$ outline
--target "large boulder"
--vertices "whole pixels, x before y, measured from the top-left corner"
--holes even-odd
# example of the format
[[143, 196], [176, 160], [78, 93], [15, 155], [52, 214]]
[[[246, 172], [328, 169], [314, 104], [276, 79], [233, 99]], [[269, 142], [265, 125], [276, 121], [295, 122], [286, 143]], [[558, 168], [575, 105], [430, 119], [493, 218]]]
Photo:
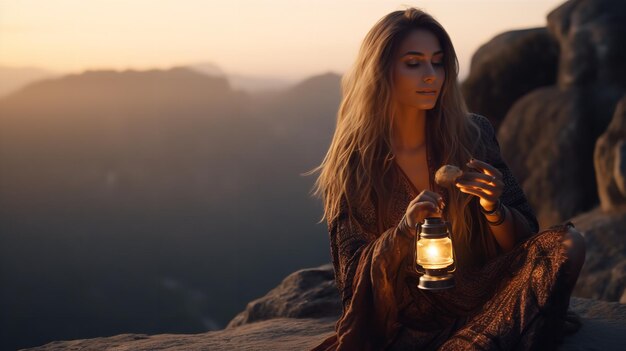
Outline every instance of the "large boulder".
[[539, 88], [518, 99], [509, 110], [500, 127], [498, 135], [503, 155], [516, 175], [536, 212], [541, 226], [546, 227], [586, 211], [597, 205], [598, 199], [593, 157], [593, 152], [597, 138], [605, 131], [614, 113], [617, 102], [626, 92], [626, 47], [621, 43], [626, 34], [626, 2], [615, 0], [570, 0], [548, 14], [548, 29], [558, 42], [560, 50], [557, 85]]
[[602, 209], [608, 211], [612, 209], [626, 204], [626, 94], [621, 100], [616, 109], [611, 122], [607, 129], [598, 139], [595, 146], [594, 159], [598, 193]]
[[626, 2], [619, 0], [570, 0], [555, 9], [548, 14], [548, 29], [559, 42], [560, 50], [558, 76], [557, 80], [559, 87], [564, 88], [599, 83], [606, 86], [617, 86], [622, 88], [626, 87], [626, 65], [622, 64], [626, 61], [626, 47], [622, 44], [626, 33]]
[[579, 231], [584, 234], [586, 246], [586, 258], [573, 293], [575, 296], [626, 303], [626, 205], [621, 208], [615, 208], [610, 211], [604, 211], [599, 207], [593, 210], [575, 217], [571, 220]]
[[294, 318], [312, 318], [331, 317], [339, 315], [342, 308], [338, 292], [334, 280], [334, 272], [331, 263], [319, 267], [304, 269], [295, 272], [286, 277], [283, 282], [262, 297], [248, 303], [246, 309], [235, 316], [227, 325], [226, 329], [237, 327], [244, 324], [281, 317]]
[[469, 110], [488, 117], [497, 130], [509, 109], [518, 98], [539, 87], [555, 84], [559, 49], [558, 43], [550, 34], [546, 28], [538, 28], [509, 31], [496, 36], [477, 50], [472, 57], [469, 75], [461, 86]]
[[594, 207], [598, 202], [597, 188], [595, 182], [593, 152], [596, 139], [607, 126], [611, 113], [599, 109], [595, 111], [589, 110], [589, 105], [594, 106], [590, 101], [604, 99], [583, 87], [572, 88], [565, 90], [552, 86], [537, 89], [518, 100], [509, 111], [498, 132], [498, 137], [503, 157], [517, 178], [536, 213], [541, 227], [548, 227]]

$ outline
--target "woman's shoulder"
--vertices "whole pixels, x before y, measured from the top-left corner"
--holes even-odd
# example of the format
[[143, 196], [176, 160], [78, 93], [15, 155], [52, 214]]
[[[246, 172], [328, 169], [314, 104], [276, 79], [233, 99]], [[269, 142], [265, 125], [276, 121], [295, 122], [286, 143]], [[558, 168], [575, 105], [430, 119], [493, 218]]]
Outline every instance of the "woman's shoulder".
[[482, 115], [475, 113], [471, 112], [468, 114], [468, 118], [473, 122], [480, 128], [481, 132], [487, 134], [487, 136], [491, 136], [495, 134], [494, 128], [488, 118]]
[[481, 144], [483, 145], [485, 154], [484, 157], [486, 161], [495, 162], [499, 163], [500, 155], [500, 148], [499, 143], [497, 139], [495, 130], [492, 124], [487, 117], [476, 113], [469, 113], [468, 117], [478, 128], [480, 134], [477, 137]]

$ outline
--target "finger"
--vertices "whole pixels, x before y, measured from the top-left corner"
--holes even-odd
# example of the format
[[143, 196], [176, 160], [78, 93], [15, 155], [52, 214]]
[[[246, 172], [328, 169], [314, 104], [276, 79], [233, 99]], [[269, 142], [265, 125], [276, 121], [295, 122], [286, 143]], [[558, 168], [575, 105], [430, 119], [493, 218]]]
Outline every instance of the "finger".
[[464, 172], [464, 174], [456, 180], [477, 181], [479, 181], [488, 184], [495, 184], [496, 180], [495, 176], [488, 175], [484, 173], [476, 172]]
[[422, 201], [431, 201], [435, 203], [437, 203], [438, 202], [440, 197], [430, 194], [425, 193], [421, 193], [421, 194], [414, 198], [413, 201], [417, 202]]
[[487, 201], [493, 202], [496, 197], [492, 195], [489, 195], [479, 189], [467, 188], [458, 188], [461, 192], [476, 196]]
[[498, 200], [498, 196], [490, 196], [486, 195], [475, 189], [463, 189], [461, 191], [467, 194], [473, 195], [481, 199], [489, 202], [494, 203]]
[[429, 201], [433, 202], [433, 203], [442, 207], [444, 206], [444, 201], [441, 195], [437, 193], [424, 190], [426, 191], [421, 192], [417, 197], [412, 200], [412, 202]]
[[497, 186], [484, 183], [480, 182], [466, 181], [460, 181], [455, 184], [458, 188], [465, 188], [481, 190], [482, 191], [489, 195], [492, 195], [498, 192], [498, 188]]
[[478, 169], [491, 176], [495, 176], [498, 178], [502, 178], [502, 175], [500, 171], [491, 165], [483, 161], [476, 159], [473, 158], [466, 164], [470, 167]]
[[474, 181], [460, 180], [455, 183], [455, 186], [460, 187], [458, 186], [463, 186], [467, 188], [475, 188], [484, 189], [488, 194], [496, 196], [500, 196], [503, 192], [504, 184], [502, 181], [498, 180], [483, 183], [482, 181]]
[[497, 187], [478, 182], [463, 182], [461, 183], [457, 183], [456, 185], [459, 190], [465, 189], [468, 190], [479, 191], [484, 194], [489, 196], [494, 195], [497, 191], [498, 193], [498, 189]]
[[421, 204], [416, 207], [417, 219], [418, 222], [423, 222], [424, 219], [430, 217], [441, 217], [442, 215], [442, 210], [434, 205], [433, 207], [431, 203], [418, 203]]
[[424, 218], [431, 216], [441, 216], [442, 209], [437, 206], [431, 202], [419, 202], [409, 207], [409, 211], [412, 215], [417, 217], [416, 222], [420, 222]]
[[413, 208], [412, 209], [412, 210], [419, 211], [425, 210], [429, 210], [434, 212], [438, 212], [442, 209], [435, 203], [431, 201], [418, 201], [408, 206]]
[[429, 190], [425, 190], [423, 194], [428, 195], [436, 199], [437, 201], [437, 202], [441, 208], [445, 207], [445, 203], [443, 198], [440, 194]]
[[421, 196], [428, 196], [437, 200], [442, 199], [442, 196], [439, 194], [435, 192], [428, 190], [424, 190], [415, 198], [419, 198]]

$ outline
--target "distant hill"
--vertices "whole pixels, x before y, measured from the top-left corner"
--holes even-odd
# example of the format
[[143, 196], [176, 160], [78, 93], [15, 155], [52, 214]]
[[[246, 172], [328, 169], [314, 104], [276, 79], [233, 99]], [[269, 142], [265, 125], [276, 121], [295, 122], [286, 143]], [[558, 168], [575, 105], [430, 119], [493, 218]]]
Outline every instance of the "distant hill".
[[298, 175], [320, 163], [330, 140], [339, 101], [339, 76], [330, 73], [305, 80], [291, 88], [269, 94], [251, 94], [234, 89], [225, 77], [213, 77], [180, 67], [167, 70], [133, 71], [92, 71], [34, 82], [20, 91], [0, 99], [0, 255], [2, 259], [0, 279], [0, 306], [5, 317], [0, 324], [1, 350], [41, 344], [53, 340], [93, 337], [126, 332], [156, 333], [199, 332], [223, 327], [247, 302], [265, 293], [287, 274], [304, 266], [318, 265], [329, 261], [327, 236], [325, 224], [315, 224], [321, 215], [321, 204], [308, 195], [314, 179]]
[[204, 63], [193, 64], [185, 66], [193, 70], [210, 76], [223, 77], [227, 79], [233, 89], [253, 93], [283, 90], [287, 89], [295, 83], [288, 80], [264, 76], [253, 76], [224, 72], [220, 67], [213, 63], [206, 62]]
[[54, 77], [61, 74], [47, 70], [33, 67], [14, 67], [0, 66], [0, 98], [14, 92], [31, 83], [42, 79]]

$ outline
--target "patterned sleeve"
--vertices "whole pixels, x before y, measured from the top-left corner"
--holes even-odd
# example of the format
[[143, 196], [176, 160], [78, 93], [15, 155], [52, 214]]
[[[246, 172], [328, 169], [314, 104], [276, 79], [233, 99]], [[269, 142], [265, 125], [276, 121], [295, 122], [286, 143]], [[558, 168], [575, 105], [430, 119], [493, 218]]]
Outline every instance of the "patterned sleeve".
[[535, 213], [531, 207], [522, 189], [516, 179], [503, 159], [501, 155], [500, 148], [494, 129], [490, 121], [486, 117], [476, 114], [471, 114], [473, 121], [477, 123], [481, 128], [482, 138], [487, 147], [487, 156], [485, 161], [498, 169], [503, 175], [504, 188], [501, 197], [502, 203], [512, 209], [514, 209], [525, 217], [532, 233], [531, 234], [537, 233], [539, 228]]
[[335, 281], [341, 297], [344, 310], [352, 295], [352, 290], [349, 283], [346, 287], [346, 277], [354, 277], [355, 271], [357, 266], [354, 262], [360, 255], [367, 242], [365, 235], [359, 231], [351, 230], [347, 212], [341, 211], [338, 218], [329, 224], [329, 236], [331, 244], [331, 251], [335, 273]]
[[339, 343], [346, 349], [383, 349], [385, 345], [393, 340], [401, 326], [397, 320], [398, 312], [398, 301], [402, 301], [400, 293], [406, 293], [404, 285], [398, 284], [404, 267], [403, 262], [413, 243], [411, 235], [407, 233], [401, 223], [376, 237], [367, 233], [358, 221], [349, 219], [346, 211], [342, 210], [338, 218], [329, 223], [329, 232], [336, 283], [342, 299], [343, 313], [336, 326]]

